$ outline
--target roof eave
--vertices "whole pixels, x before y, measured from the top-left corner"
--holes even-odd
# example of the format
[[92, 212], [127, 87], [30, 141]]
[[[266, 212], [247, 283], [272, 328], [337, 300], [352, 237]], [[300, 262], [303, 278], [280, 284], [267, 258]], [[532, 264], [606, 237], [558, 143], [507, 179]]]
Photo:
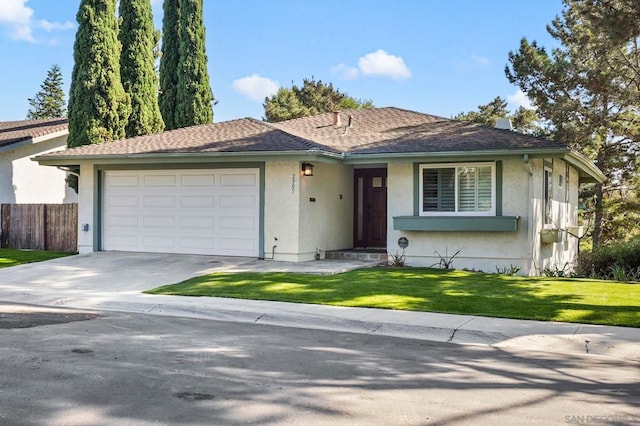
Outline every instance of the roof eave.
[[571, 164], [579, 170], [579, 179], [580, 183], [603, 183], [608, 179], [601, 170], [590, 160], [578, 152], [571, 150], [564, 157], [565, 161]]
[[490, 150], [457, 151], [421, 152], [381, 153], [349, 153], [345, 155], [345, 162], [350, 163], [356, 163], [369, 161], [375, 159], [410, 159], [427, 158], [440, 159], [449, 158], [453, 159], [472, 158], [500, 157], [511, 156], [520, 156], [526, 154], [532, 156], [562, 156], [571, 151], [566, 147], [559, 147], [557, 148], [533, 148]]
[[305, 160], [314, 159], [337, 160], [343, 159], [343, 154], [313, 149], [308, 150], [276, 151], [221, 152], [168, 153], [164, 152], [134, 154], [90, 155], [42, 155], [31, 158], [41, 165], [54, 166], [75, 166], [85, 162], [115, 163], [130, 162], [144, 162], [161, 160], [168, 163], [185, 162], [190, 163], [234, 160], [245, 161], [253, 157], [259, 157], [263, 160], [271, 159], [294, 158]]

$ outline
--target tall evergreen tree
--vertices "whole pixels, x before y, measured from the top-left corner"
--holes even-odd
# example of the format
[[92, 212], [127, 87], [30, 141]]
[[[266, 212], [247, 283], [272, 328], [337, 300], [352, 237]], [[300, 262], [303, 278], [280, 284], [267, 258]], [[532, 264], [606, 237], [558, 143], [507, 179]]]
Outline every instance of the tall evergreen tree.
[[104, 142], [125, 137], [125, 128], [130, 111], [130, 103], [121, 83], [119, 62], [120, 54], [120, 44], [118, 40], [118, 23], [116, 17], [116, 0], [82, 0], [77, 15], [78, 27], [74, 47], [74, 66], [71, 83], [69, 103], [69, 127], [68, 146], [73, 147], [87, 144]]
[[175, 127], [184, 127], [201, 124], [207, 124], [213, 122], [213, 112], [212, 108], [213, 98], [207, 67], [207, 57], [205, 51], [205, 30], [203, 22], [203, 0], [181, 0], [179, 28], [180, 39], [177, 98], [175, 114]]
[[178, 128], [175, 121], [175, 113], [177, 97], [178, 77], [178, 67], [180, 59], [180, 12], [181, 0], [165, 0], [163, 6], [162, 50], [160, 62], [160, 84], [159, 103], [161, 114], [165, 124], [165, 128], [169, 130]]
[[155, 62], [154, 50], [156, 42], [150, 0], [120, 0], [119, 11], [121, 20], [120, 25], [119, 38], [122, 48], [120, 59], [121, 80], [124, 88], [131, 100], [131, 111], [126, 128], [126, 136], [130, 137], [160, 132], [164, 129], [164, 125], [158, 104], [158, 78], [155, 72]]
[[47, 73], [47, 76], [41, 85], [41, 90], [32, 98], [28, 99], [30, 106], [27, 116], [28, 119], [40, 119], [64, 117], [66, 114], [66, 105], [64, 92], [62, 86], [63, 82], [60, 67], [55, 63]]

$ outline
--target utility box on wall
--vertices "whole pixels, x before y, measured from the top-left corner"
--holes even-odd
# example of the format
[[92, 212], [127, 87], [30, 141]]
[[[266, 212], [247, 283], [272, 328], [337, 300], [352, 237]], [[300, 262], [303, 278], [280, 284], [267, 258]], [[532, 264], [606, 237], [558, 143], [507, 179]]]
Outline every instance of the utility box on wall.
[[541, 243], [543, 244], [547, 244], [551, 243], [562, 242], [562, 236], [563, 232], [561, 230], [553, 228], [553, 229], [540, 229]]

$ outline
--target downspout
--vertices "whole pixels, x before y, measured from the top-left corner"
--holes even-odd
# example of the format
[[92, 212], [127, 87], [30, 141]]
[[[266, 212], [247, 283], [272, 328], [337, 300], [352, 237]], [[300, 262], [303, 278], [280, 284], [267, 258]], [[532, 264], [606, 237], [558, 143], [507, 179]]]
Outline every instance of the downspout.
[[528, 154], [524, 154], [523, 159], [528, 176], [527, 181], [529, 206], [528, 209], [528, 234], [527, 238], [528, 242], [528, 253], [529, 273], [530, 277], [535, 267], [535, 274], [537, 274], [536, 262], [534, 258], [534, 237], [535, 239], [534, 230], [534, 210], [532, 181], [533, 179], [533, 170], [529, 160]]

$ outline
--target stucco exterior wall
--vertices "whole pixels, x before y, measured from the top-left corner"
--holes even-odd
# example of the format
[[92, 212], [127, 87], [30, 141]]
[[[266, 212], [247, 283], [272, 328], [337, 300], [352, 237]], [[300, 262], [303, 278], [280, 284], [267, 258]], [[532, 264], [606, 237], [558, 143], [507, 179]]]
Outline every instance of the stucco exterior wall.
[[52, 139], [11, 149], [0, 153], [0, 203], [17, 203], [21, 204], [34, 203], [47, 203], [52, 204], [77, 202], [77, 194], [65, 184], [66, 173], [54, 167], [42, 166], [30, 159], [34, 156], [66, 148], [66, 135]]
[[[535, 261], [537, 272], [541, 275], [546, 269], [553, 270], [564, 270], [568, 272], [572, 267], [578, 252], [579, 241], [576, 237], [562, 231], [578, 225], [578, 171], [561, 159], [547, 159], [547, 164], [552, 163], [552, 179], [553, 185], [551, 207], [551, 223], [544, 223], [544, 182], [543, 173], [544, 163], [541, 159], [536, 161], [536, 169], [540, 173], [535, 175], [538, 182], [536, 197], [538, 201], [535, 207], [539, 213], [539, 220], [534, 240], [535, 247], [539, 247]], [[540, 229], [557, 229], [561, 230], [558, 242], [542, 243], [539, 233]]]
[[[96, 220], [98, 213], [95, 209], [98, 208], [98, 201], [93, 198], [98, 196], [96, 177], [93, 164], [88, 163], [80, 164], [80, 177], [78, 187], [78, 250], [80, 254], [94, 252], [94, 242], [98, 237], [101, 230], [96, 228], [97, 224]], [[88, 225], [88, 230], [83, 231], [83, 225]]]
[[530, 182], [528, 170], [521, 158], [502, 160], [502, 215], [507, 216], [519, 216], [518, 231], [511, 232], [453, 231], [449, 232], [417, 231], [398, 231], [393, 229], [393, 216], [410, 216], [414, 215], [413, 162], [389, 162], [388, 167], [388, 238], [387, 251], [392, 254], [401, 252], [397, 244], [398, 238], [405, 237], [409, 239], [409, 246], [405, 252], [407, 263], [412, 266], [428, 266], [437, 265], [440, 260], [438, 253], [442, 256], [452, 256], [456, 251], [461, 250], [453, 262], [453, 266], [458, 269], [464, 268], [495, 272], [497, 267], [503, 268], [513, 265], [521, 268], [521, 273], [529, 274], [531, 253], [529, 241], [529, 200]]
[[265, 212], [264, 225], [264, 244], [265, 258], [270, 259], [289, 261], [298, 261], [299, 257], [300, 189], [301, 182], [300, 165], [299, 161], [284, 161], [280, 162], [265, 162], [265, 181], [264, 208]]
[[[352, 246], [353, 174], [351, 166], [314, 162], [314, 176], [303, 177], [300, 171], [302, 165], [298, 160], [285, 162], [267, 162], [265, 168], [265, 258], [286, 261], [300, 261], [313, 260], [318, 252], [322, 259], [326, 251], [347, 248]], [[275, 256], [272, 249], [275, 246]]]
[[327, 250], [335, 250], [351, 248], [353, 243], [353, 167], [343, 165], [314, 162], [314, 176], [308, 177], [302, 176], [300, 187], [300, 220], [299, 225], [300, 242], [299, 247], [301, 260], [312, 260], [317, 252], [323, 259]]

